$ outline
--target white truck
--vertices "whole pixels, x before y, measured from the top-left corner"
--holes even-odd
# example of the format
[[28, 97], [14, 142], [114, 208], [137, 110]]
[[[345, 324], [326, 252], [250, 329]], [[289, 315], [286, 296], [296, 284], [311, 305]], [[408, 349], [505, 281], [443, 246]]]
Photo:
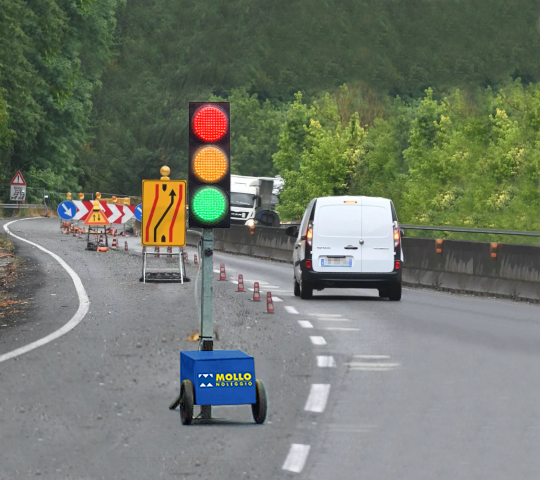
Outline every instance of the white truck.
[[[274, 178], [270, 177], [255, 177], [236, 175], [231, 175], [231, 190], [230, 195], [231, 217], [231, 224], [258, 224], [263, 214], [266, 220], [261, 223], [265, 224], [269, 221], [275, 226], [279, 226], [279, 219], [273, 210], [277, 201], [277, 194], [274, 194]], [[271, 212], [277, 219], [269, 220], [270, 215], [262, 212]]]

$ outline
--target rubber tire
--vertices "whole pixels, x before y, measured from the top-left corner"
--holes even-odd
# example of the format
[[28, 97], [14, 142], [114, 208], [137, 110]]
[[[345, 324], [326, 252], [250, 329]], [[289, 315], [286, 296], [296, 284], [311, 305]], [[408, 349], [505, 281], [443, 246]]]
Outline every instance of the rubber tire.
[[389, 296], [388, 290], [379, 289], [379, 297], [382, 298], [388, 298]]
[[300, 284], [300, 298], [303, 299], [309, 299], [313, 298], [313, 287], [305, 281], [303, 279]]
[[294, 296], [298, 297], [299, 295], [300, 297], [300, 285], [297, 281], [295, 277], [294, 279]]
[[191, 425], [193, 418], [194, 396], [194, 390], [193, 385], [191, 381], [186, 379], [182, 382], [181, 386], [180, 395], [180, 414], [181, 420], [183, 425]]
[[261, 380], [256, 380], [256, 403], [252, 405], [252, 413], [254, 420], [257, 424], [262, 424], [265, 422], [267, 414], [267, 396], [265, 386]]
[[389, 294], [388, 296], [390, 301], [400, 301], [402, 296], [402, 285], [401, 281], [396, 283], [392, 284], [389, 290]]

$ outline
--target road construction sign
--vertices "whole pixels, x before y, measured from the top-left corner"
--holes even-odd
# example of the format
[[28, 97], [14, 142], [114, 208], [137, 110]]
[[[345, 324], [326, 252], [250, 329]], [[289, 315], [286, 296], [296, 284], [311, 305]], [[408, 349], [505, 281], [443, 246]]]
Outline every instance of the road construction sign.
[[10, 184], [10, 201], [26, 201], [26, 183], [20, 171], [18, 171], [11, 181]]
[[142, 209], [141, 242], [143, 246], [185, 246], [186, 236], [186, 194], [187, 182], [183, 180], [142, 180]]
[[104, 212], [102, 212], [98, 205], [97, 209], [94, 208], [87, 217], [83, 225], [90, 226], [109, 226], [110, 222]]

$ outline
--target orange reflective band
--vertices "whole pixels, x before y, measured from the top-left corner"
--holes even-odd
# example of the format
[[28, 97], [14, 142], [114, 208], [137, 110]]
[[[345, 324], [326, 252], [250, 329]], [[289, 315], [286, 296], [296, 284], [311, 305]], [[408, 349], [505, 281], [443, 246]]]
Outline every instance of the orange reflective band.
[[228, 171], [228, 160], [224, 153], [219, 149], [215, 147], [204, 147], [196, 153], [193, 163], [193, 172], [200, 180], [211, 183], [219, 181]]

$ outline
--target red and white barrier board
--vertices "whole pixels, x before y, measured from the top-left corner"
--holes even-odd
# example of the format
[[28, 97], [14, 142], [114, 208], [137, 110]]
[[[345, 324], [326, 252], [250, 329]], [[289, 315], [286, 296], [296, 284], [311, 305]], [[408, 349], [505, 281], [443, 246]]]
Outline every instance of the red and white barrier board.
[[[120, 205], [108, 204], [104, 202], [100, 202], [101, 209], [105, 214], [111, 224], [124, 224], [134, 216], [136, 206], [126, 205]], [[71, 200], [77, 208], [77, 212], [73, 219], [74, 220], [85, 220], [90, 212], [92, 211], [93, 203], [92, 201]]]

